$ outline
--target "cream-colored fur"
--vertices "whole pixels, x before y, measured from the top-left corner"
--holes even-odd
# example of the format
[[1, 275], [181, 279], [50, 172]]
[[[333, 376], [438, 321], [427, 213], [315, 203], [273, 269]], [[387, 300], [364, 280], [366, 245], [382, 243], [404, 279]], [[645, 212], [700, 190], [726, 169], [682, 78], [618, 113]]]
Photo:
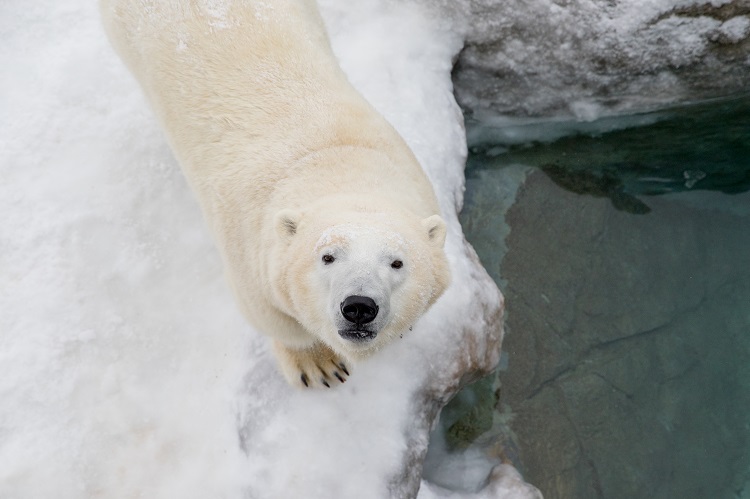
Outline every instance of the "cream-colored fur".
[[[450, 278], [443, 248], [445, 229], [431, 184], [402, 138], [351, 86], [335, 60], [314, 0], [101, 0], [102, 17], [112, 44], [141, 84], [197, 197], [224, 259], [226, 274], [244, 314], [253, 325], [274, 339], [274, 350], [287, 380], [296, 385], [324, 386], [347, 378], [351, 362], [364, 357], [407, 330], [443, 292]], [[382, 314], [372, 323], [377, 335], [367, 341], [352, 341], [341, 336], [341, 303], [347, 293], [369, 293], [377, 297]], [[320, 259], [335, 251], [335, 262], [328, 264]]]

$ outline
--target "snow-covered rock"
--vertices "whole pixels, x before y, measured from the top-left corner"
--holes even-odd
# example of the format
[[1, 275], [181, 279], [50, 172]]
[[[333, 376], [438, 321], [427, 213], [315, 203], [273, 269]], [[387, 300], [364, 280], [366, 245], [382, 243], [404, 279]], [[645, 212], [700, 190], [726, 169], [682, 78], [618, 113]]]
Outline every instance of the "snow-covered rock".
[[458, 61], [454, 79], [459, 103], [481, 121], [488, 115], [555, 116], [590, 120], [603, 115], [648, 110], [680, 102], [731, 95], [750, 89], [750, 4], [741, 0], [629, 0], [615, 1], [537, 0], [530, 2], [499, 2], [495, 0], [469, 0], [465, 13], [467, 20], [467, 44]]

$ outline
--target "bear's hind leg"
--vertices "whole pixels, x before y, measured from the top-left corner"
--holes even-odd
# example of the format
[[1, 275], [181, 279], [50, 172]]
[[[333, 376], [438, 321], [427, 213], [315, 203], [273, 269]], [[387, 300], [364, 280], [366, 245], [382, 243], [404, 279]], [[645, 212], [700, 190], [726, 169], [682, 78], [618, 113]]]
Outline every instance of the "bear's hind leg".
[[344, 383], [349, 375], [348, 367], [341, 357], [323, 343], [317, 342], [305, 349], [293, 349], [278, 341], [273, 341], [273, 350], [285, 377], [291, 385], [304, 388], [309, 387], [317, 388], [334, 386], [340, 383]]

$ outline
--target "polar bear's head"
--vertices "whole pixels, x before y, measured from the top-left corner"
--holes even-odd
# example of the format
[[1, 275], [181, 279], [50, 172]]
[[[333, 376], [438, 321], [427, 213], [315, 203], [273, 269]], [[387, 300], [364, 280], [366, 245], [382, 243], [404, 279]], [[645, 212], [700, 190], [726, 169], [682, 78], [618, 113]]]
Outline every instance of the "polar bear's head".
[[405, 214], [358, 212], [308, 216], [294, 211], [284, 210], [275, 217], [279, 251], [274, 257], [273, 283], [275, 295], [293, 317], [307, 330], [336, 351], [348, 358], [364, 357], [408, 330], [445, 290], [450, 279], [447, 261], [443, 248], [446, 232], [445, 222], [437, 214], [423, 219]]

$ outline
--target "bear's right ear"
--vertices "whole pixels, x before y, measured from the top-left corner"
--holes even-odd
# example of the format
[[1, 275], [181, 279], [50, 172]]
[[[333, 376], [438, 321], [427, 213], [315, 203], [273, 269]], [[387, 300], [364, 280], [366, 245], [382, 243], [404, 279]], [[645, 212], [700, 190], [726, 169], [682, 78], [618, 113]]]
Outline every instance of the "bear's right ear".
[[296, 234], [299, 222], [301, 218], [301, 214], [295, 210], [285, 209], [278, 212], [275, 217], [275, 224], [278, 235], [283, 239], [287, 239]]
[[433, 215], [422, 220], [421, 223], [423, 227], [427, 232], [428, 240], [436, 246], [441, 248], [444, 246], [447, 230], [444, 220], [438, 215]]

